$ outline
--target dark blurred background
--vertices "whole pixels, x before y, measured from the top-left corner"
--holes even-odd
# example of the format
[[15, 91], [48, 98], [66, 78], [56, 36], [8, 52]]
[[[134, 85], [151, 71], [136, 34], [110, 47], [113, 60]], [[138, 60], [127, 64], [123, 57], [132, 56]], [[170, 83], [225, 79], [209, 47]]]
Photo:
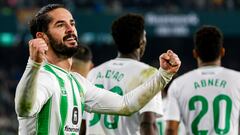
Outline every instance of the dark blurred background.
[[240, 0], [54, 0], [0, 0], [0, 56], [1, 60], [0, 69], [0, 135], [13, 135], [17, 134], [18, 125], [14, 107], [14, 98], [16, 86], [25, 68], [28, 57], [29, 56], [27, 43], [31, 36], [28, 29], [28, 21], [40, 7], [50, 3], [60, 3], [64, 4], [72, 11], [76, 21], [80, 41], [90, 47], [93, 52], [93, 61], [96, 66], [104, 62], [117, 56], [116, 50], [110, 34], [110, 28], [113, 19], [128, 12], [141, 13], [145, 18], [148, 43], [145, 54], [142, 61], [159, 68], [158, 61], [159, 54], [171, 49], [178, 54], [182, 61], [182, 65], [179, 74], [182, 74], [197, 67], [192, 55], [193, 41], [192, 36], [198, 27], [205, 24], [218, 26], [223, 32], [225, 37], [224, 42], [226, 50], [226, 55], [223, 60], [223, 66], [237, 70], [240, 70], [240, 58], [238, 54], [240, 51], [240, 25]]

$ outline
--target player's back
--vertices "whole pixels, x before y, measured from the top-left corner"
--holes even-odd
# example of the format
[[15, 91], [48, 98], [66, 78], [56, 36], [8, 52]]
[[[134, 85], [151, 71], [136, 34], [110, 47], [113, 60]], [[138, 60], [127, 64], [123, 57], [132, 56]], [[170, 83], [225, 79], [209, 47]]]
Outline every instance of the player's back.
[[[178, 109], [173, 113], [176, 113], [179, 109], [179, 116], [175, 117], [181, 117], [186, 127], [189, 134], [200, 135], [238, 135], [238, 125], [240, 106], [240, 73], [236, 71], [221, 67], [213, 66], [205, 66], [192, 71], [178, 78], [174, 81], [170, 87], [170, 98], [174, 96], [178, 105]], [[172, 115], [169, 111], [167, 115]], [[173, 100], [172, 98], [168, 100]]]
[[[96, 85], [96, 86], [107, 89], [120, 95], [123, 95], [127, 93], [141, 84], [159, 71], [158, 70], [148, 65], [132, 59], [122, 58], [117, 58], [107, 62], [103, 64], [92, 70], [89, 74], [88, 79]], [[105, 135], [103, 134], [110, 135], [138, 135], [140, 130], [140, 124], [139, 113], [135, 113], [129, 117], [109, 115], [99, 114], [95, 114], [87, 114], [87, 134], [90, 135]], [[161, 104], [161, 96], [158, 95], [154, 98], [158, 98], [159, 102], [152, 102], [159, 108], [151, 107], [151, 105], [145, 109], [151, 111], [158, 113], [162, 113], [162, 110], [160, 108]], [[143, 107], [140, 112], [145, 110]], [[115, 100], [111, 102], [116, 102]]]

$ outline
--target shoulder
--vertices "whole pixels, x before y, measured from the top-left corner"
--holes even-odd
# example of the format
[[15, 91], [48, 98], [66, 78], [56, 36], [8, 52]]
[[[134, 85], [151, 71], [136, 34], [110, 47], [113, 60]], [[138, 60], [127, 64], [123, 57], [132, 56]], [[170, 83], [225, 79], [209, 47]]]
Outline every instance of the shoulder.
[[107, 64], [108, 66], [109, 61], [108, 61], [104, 63], [91, 69], [88, 74], [87, 77], [87, 79], [91, 80], [91, 78], [92, 78], [98, 74], [98, 72], [100, 72], [106, 69], [107, 69]]
[[156, 68], [146, 64], [144, 64], [142, 70], [140, 74], [145, 77], [148, 77], [153, 75], [159, 72], [160, 71]]
[[81, 81], [82, 82], [83, 82], [87, 79], [84, 77], [80, 74], [76, 72], [71, 72], [71, 73], [76, 79]]
[[90, 74], [101, 70], [106, 68], [113, 60], [108, 60], [110, 61], [107, 61], [91, 69], [92, 70], [88, 73]]
[[50, 80], [52, 80], [50, 81], [55, 80], [53, 79], [57, 77], [54, 76], [54, 74], [47, 70], [43, 67], [42, 66], [39, 72], [39, 77], [42, 79], [47, 80], [45, 81]]
[[225, 68], [223, 68], [222, 73], [222, 77], [224, 77], [226, 79], [231, 80], [229, 81], [234, 82], [238, 84], [240, 80], [240, 72], [233, 69]]
[[175, 82], [180, 83], [192, 78], [196, 73], [197, 72], [195, 68], [194, 70], [189, 71], [175, 78], [173, 81], [173, 82], [177, 83]]
[[236, 76], [240, 76], [240, 72], [238, 71], [233, 69], [227, 68], [222, 67], [224, 72], [232, 75], [235, 74]]

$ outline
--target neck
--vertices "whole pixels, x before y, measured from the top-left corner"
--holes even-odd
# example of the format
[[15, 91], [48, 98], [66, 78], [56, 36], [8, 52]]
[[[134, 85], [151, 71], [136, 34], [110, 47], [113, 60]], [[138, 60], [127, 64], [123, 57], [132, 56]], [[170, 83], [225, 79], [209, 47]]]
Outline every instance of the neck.
[[63, 58], [59, 57], [53, 53], [51, 54], [47, 54], [47, 62], [51, 64], [55, 65], [67, 71], [70, 71], [71, 70], [72, 62], [72, 58]]
[[198, 60], [198, 67], [211, 66], [220, 66], [221, 64], [221, 60], [220, 59], [210, 62], [203, 62], [200, 60]]
[[119, 52], [118, 57], [121, 58], [128, 58], [140, 61], [140, 56], [138, 52], [137, 54], [136, 50], [134, 53], [124, 54], [123, 54]]

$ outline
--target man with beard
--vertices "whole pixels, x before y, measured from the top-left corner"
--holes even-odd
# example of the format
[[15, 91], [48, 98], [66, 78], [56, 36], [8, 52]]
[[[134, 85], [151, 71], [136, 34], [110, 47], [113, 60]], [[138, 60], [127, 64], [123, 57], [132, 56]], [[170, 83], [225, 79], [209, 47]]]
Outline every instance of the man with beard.
[[71, 13], [64, 6], [56, 4], [50, 4], [40, 9], [30, 22], [30, 30], [33, 37], [29, 42], [30, 57], [24, 73], [17, 87], [15, 98], [15, 107], [19, 122], [19, 134], [27, 135], [38, 134], [50, 135], [62, 134], [79, 134], [83, 110], [90, 112], [124, 115], [130, 115], [137, 111], [156, 95], [161, 90], [162, 90], [171, 79], [174, 74], [178, 71], [181, 63], [177, 55], [171, 51], [162, 54], [159, 59], [160, 61], [160, 66], [159, 73], [157, 74], [140, 86], [123, 96], [101, 89], [96, 87], [79, 74], [71, 71], [72, 57], [77, 50], [78, 46], [77, 39], [77, 33], [74, 20]]

